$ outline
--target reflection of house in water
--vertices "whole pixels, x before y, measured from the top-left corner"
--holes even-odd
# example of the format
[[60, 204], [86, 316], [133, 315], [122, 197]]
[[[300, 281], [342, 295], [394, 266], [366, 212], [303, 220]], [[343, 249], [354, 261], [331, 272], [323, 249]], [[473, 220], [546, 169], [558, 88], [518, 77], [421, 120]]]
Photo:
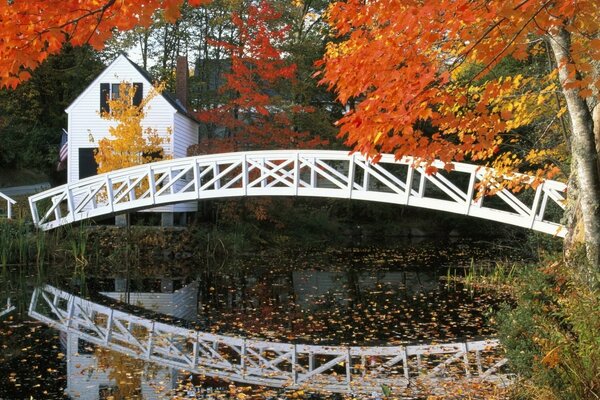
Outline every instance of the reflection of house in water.
[[436, 290], [438, 286], [438, 279], [434, 271], [412, 271], [408, 270], [398, 271], [385, 271], [375, 274], [369, 271], [350, 271], [338, 272], [310, 270], [293, 271], [293, 288], [297, 305], [304, 309], [313, 309], [324, 302], [332, 301], [344, 306], [360, 293], [370, 291], [378, 287], [382, 287], [407, 296], [412, 296], [418, 293], [428, 292]]
[[[184, 279], [163, 278], [149, 279], [142, 281], [131, 281], [129, 284], [130, 292], [126, 291], [128, 285], [125, 279], [116, 278], [103, 280], [103, 289], [100, 293], [108, 297], [176, 318], [191, 320], [197, 318], [197, 307], [198, 285], [196, 281], [186, 284]], [[74, 399], [87, 399], [92, 400], [109, 398], [118, 389], [112, 369], [99, 369], [93, 345], [79, 339], [74, 335], [69, 334], [65, 339], [67, 359], [67, 375], [68, 379], [66, 393]], [[138, 394], [144, 399], [167, 399], [171, 398], [170, 392], [177, 387], [178, 369], [162, 367], [153, 364], [144, 368], [140, 379], [141, 383]]]
[[128, 283], [125, 278], [116, 278], [107, 282], [111, 283], [114, 282], [114, 287], [104, 287], [100, 292], [101, 294], [116, 300], [142, 307], [155, 312], [175, 317], [180, 319], [193, 320], [197, 319], [197, 307], [198, 283], [194, 281], [186, 285], [186, 278], [156, 278], [140, 280], [133, 280]]

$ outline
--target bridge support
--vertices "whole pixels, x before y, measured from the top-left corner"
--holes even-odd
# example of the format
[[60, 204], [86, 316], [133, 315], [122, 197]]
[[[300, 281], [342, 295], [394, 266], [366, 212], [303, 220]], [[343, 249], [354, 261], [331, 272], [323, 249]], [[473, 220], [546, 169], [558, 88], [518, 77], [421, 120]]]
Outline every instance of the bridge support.
[[127, 227], [129, 224], [129, 218], [128, 214], [119, 214], [115, 215], [115, 226], [120, 227]]
[[175, 217], [174, 213], [170, 212], [162, 212], [161, 215], [161, 226], [164, 227], [173, 227], [175, 224]]

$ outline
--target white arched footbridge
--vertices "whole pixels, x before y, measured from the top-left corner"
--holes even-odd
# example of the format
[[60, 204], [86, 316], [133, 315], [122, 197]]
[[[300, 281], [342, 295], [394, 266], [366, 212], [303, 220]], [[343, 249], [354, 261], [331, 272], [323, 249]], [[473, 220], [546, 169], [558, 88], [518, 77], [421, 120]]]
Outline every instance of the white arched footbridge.
[[416, 395], [426, 393], [437, 393], [459, 387], [486, 382], [501, 386], [510, 384], [510, 376], [500, 371], [506, 362], [497, 340], [421, 345], [371, 347], [325, 346], [275, 342], [222, 335], [186, 329], [137, 316], [92, 302], [47, 285], [34, 290], [29, 309], [30, 316], [55, 328], [89, 342], [136, 358], [195, 373], [243, 383], [281, 388], [344, 393], [366, 393], [381, 392], [385, 386], [396, 395]]
[[[410, 157], [396, 162], [392, 155], [384, 155], [377, 164], [370, 163], [363, 156], [342, 151], [300, 150], [274, 150], [268, 151], [227, 153], [175, 159], [142, 165], [98, 175], [42, 192], [29, 198], [34, 224], [45, 230], [82, 220], [186, 201], [241, 196], [308, 196], [342, 198], [384, 202], [425, 208], [477, 217], [518, 226], [563, 237], [567, 230], [557, 221], [564, 208], [566, 185], [562, 182], [547, 180], [533, 189], [522, 191], [517, 195], [505, 189], [497, 191], [494, 196], [476, 198], [476, 185], [484, 178], [486, 171], [484, 167], [456, 162], [451, 172], [441, 171], [434, 175], [427, 175], [422, 167], [413, 168]], [[439, 162], [436, 167], [444, 168]]]

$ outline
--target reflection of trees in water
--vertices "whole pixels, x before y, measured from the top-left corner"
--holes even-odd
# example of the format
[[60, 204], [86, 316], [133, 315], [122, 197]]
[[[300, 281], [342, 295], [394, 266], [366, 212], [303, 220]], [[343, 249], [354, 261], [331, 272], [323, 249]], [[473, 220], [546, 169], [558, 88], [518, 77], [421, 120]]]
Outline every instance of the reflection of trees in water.
[[[105, 398], [111, 398], [115, 400], [128, 399], [142, 399], [141, 391], [142, 375], [144, 372], [145, 362], [141, 360], [130, 357], [119, 352], [97, 347], [95, 352], [98, 368], [108, 371], [108, 378], [115, 383], [115, 390], [107, 388], [105, 390], [110, 391]], [[99, 397], [103, 398], [101, 392]]]
[[490, 328], [484, 326], [484, 313], [498, 301], [482, 293], [470, 295], [459, 288], [452, 289], [443, 287], [436, 272], [402, 269], [395, 271], [377, 270], [373, 271], [350, 268], [345, 271], [294, 270], [278, 271], [257, 269], [229, 275], [211, 273], [201, 279], [201, 318], [211, 330], [274, 339], [333, 344], [378, 344], [453, 339], [491, 334]]

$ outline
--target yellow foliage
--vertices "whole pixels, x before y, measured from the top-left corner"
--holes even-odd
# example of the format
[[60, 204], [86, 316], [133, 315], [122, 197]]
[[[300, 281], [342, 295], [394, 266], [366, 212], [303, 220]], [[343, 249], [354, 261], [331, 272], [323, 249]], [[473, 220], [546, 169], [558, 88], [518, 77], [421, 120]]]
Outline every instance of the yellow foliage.
[[164, 145], [168, 143], [171, 132], [167, 130], [167, 137], [161, 137], [157, 129], [148, 127], [144, 129], [142, 122], [146, 115], [148, 103], [164, 89], [164, 85], [160, 85], [152, 89], [148, 95], [143, 98], [140, 105], [134, 105], [133, 101], [136, 90], [135, 86], [126, 82], [122, 82], [119, 87], [119, 97], [108, 100], [110, 111], [102, 113], [103, 118], [117, 123], [109, 128], [110, 137], [100, 140], [98, 149], [95, 153], [95, 159], [98, 164], [98, 173], [106, 172], [168, 158], [164, 151]]
[[141, 387], [141, 378], [144, 372], [144, 361], [130, 357], [119, 352], [97, 347], [94, 354], [97, 357], [99, 370], [108, 372], [109, 379], [116, 384], [117, 390], [112, 395], [113, 400], [124, 400], [141, 399], [143, 398], [139, 392]]

